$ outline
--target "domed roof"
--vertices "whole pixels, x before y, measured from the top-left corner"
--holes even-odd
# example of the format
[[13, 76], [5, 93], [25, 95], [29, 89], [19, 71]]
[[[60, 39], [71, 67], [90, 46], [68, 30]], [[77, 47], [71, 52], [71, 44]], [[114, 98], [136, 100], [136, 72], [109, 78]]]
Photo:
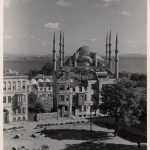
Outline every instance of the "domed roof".
[[52, 82], [50, 79], [46, 78], [45, 82]]
[[30, 84], [34, 85], [32, 84], [37, 84], [37, 81], [35, 79], [31, 79], [30, 82]]
[[79, 56], [77, 60], [80, 62], [85, 62], [92, 63], [92, 59], [88, 56]]
[[81, 47], [76, 51], [80, 53], [78, 54], [81, 56], [86, 56], [90, 54], [91, 50], [92, 49], [88, 46], [85, 46]]
[[45, 82], [41, 79], [38, 79], [38, 82]]

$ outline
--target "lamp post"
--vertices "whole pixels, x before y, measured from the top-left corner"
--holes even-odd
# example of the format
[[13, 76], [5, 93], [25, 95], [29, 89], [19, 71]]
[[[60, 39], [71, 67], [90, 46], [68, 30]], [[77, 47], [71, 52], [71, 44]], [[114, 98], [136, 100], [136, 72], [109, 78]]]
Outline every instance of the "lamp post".
[[92, 132], [92, 105], [90, 105], [90, 132]]

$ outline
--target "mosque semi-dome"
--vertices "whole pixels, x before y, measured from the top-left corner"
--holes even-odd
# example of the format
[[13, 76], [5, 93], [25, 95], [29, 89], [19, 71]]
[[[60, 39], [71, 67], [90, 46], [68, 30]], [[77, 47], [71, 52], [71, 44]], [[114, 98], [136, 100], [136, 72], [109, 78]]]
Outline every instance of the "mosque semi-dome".
[[92, 63], [92, 59], [90, 57], [85, 55], [86, 56], [79, 56], [77, 60], [79, 62], [85, 62]]

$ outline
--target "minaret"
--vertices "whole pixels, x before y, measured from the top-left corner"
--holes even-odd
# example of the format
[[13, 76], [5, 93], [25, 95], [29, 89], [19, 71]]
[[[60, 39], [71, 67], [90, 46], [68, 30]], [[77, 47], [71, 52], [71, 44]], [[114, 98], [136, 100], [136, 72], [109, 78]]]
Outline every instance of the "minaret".
[[117, 80], [118, 76], [118, 60], [119, 62], [118, 57], [118, 37], [116, 33], [116, 37], [115, 48], [115, 77]]
[[61, 69], [63, 61], [62, 60], [62, 34], [60, 30], [60, 40], [59, 45], [60, 49], [59, 50], [59, 66]]
[[108, 33], [107, 31], [106, 40], [106, 45], [105, 43], [106, 51], [106, 61], [108, 61]]
[[63, 31], [62, 42], [62, 58], [63, 64], [65, 60], [64, 49], [64, 33]]
[[56, 92], [57, 88], [56, 83], [57, 85], [56, 80], [56, 55], [55, 42], [55, 33], [54, 31], [53, 42], [53, 51], [52, 49], [53, 55], [53, 107], [54, 111], [57, 111], [57, 90]]
[[53, 48], [52, 53], [53, 51], [53, 69], [55, 73], [56, 70], [56, 55], [55, 42], [55, 32], [54, 30], [53, 41]]
[[109, 43], [108, 44], [109, 48], [108, 55], [109, 53], [108, 59], [109, 63], [108, 61], [108, 66], [110, 70], [111, 68], [111, 31], [110, 29], [109, 39]]

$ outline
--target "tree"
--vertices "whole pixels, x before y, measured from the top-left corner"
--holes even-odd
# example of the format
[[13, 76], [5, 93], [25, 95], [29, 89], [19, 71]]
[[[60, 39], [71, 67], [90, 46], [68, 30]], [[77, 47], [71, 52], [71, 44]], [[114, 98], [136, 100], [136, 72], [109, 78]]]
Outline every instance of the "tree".
[[39, 113], [44, 113], [45, 111], [43, 104], [39, 102], [36, 102], [34, 108], [34, 110], [36, 114]]
[[30, 79], [37, 75], [38, 73], [39, 75], [39, 71], [37, 70], [29, 70], [29, 72], [25, 74], [28, 76], [29, 80]]
[[36, 103], [37, 97], [38, 96], [34, 93], [32, 91], [29, 95], [28, 93], [28, 108], [29, 112], [34, 112], [35, 109], [34, 108]]
[[40, 71], [40, 73], [47, 75], [52, 75], [53, 73], [53, 66], [51, 61], [50, 63], [46, 63], [42, 68]]
[[116, 84], [111, 84], [103, 86], [101, 93], [102, 99], [102, 104], [100, 105], [100, 109], [103, 110], [104, 113], [108, 113], [107, 114], [115, 119], [115, 129], [118, 129], [118, 122], [120, 118], [122, 118], [125, 124], [125, 120], [124, 120], [129, 112], [130, 112], [129, 109], [130, 108], [129, 106], [133, 103], [134, 95], [132, 91], [126, 89], [122, 83], [118, 83]]

